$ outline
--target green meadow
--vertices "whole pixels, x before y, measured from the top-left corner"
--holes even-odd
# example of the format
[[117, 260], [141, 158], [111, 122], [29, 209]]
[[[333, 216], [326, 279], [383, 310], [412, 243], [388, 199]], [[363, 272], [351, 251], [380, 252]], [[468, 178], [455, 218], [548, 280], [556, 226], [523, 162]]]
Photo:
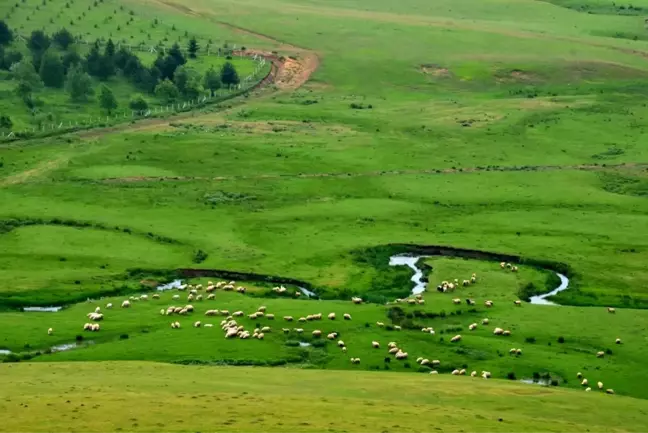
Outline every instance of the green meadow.
[[[0, 18], [22, 35], [38, 29], [53, 33], [63, 26], [90, 39], [111, 38], [122, 44], [185, 44], [193, 36], [199, 43], [276, 53], [282, 60], [273, 85], [247, 95], [185, 113], [70, 134], [0, 143], [0, 330], [7, 389], [2, 406], [20, 413], [3, 428], [13, 431], [55, 430], [66, 413], [76, 417], [71, 430], [250, 430], [254, 420], [266, 430], [397, 431], [452, 430], [501, 431], [642, 430], [648, 386], [641, 362], [646, 357], [648, 316], [648, 149], [644, 143], [648, 122], [648, 32], [643, 21], [648, 2], [494, 0], [490, 1], [244, 0], [105, 0], [88, 4], [75, 0], [27, 0], [0, 5]], [[413, 270], [388, 264], [390, 255], [408, 250], [401, 245], [440, 246], [489, 253], [488, 257], [431, 256], [418, 261], [428, 285], [423, 304], [395, 303], [411, 296]], [[189, 301], [186, 291], [169, 290], [152, 300], [154, 286], [179, 278], [190, 284], [235, 280], [247, 289], [245, 294], [216, 290], [214, 300]], [[263, 339], [226, 339], [220, 323], [226, 316], [204, 316], [208, 308], [245, 312], [237, 322], [247, 330], [271, 326]], [[66, 103], [61, 91], [39, 95], [56, 116], [90, 116], [101, 112], [95, 101], [81, 107]], [[131, 414], [116, 394], [132, 387], [167, 412], [159, 417]], [[228, 398], [228, 413], [215, 422], [195, 406], [185, 418], [172, 405]], [[569, 287], [548, 300], [560, 305], [531, 305], [527, 298], [556, 289], [559, 277], [544, 263], [553, 263], [569, 277]], [[2, 98], [0, 113], [29, 124], [21, 103]], [[447, 294], [434, 290], [440, 282], [467, 279], [476, 272], [478, 281]], [[101, 417], [86, 415], [92, 404], [78, 407], [93, 379]], [[88, 313], [99, 306], [105, 316], [99, 332], [82, 331]], [[115, 76], [114, 93], [126, 105], [134, 90]], [[185, 316], [163, 316], [159, 310], [191, 303], [195, 312]], [[200, 55], [194, 66], [203, 73], [224, 58]], [[498, 256], [519, 256], [518, 273], [500, 268]], [[233, 58], [241, 76], [255, 68], [253, 60]], [[65, 306], [56, 313], [22, 312], [28, 306]], [[409, 355], [401, 361], [386, 352], [392, 340]], [[300, 281], [316, 293], [316, 299], [293, 295]], [[263, 305], [275, 320], [247, 318]], [[438, 377], [416, 359], [439, 360]], [[150, 297], [122, 310], [122, 301], [144, 293]], [[476, 370], [478, 378], [450, 376], [454, 369]], [[229, 399], [234, 396], [253, 405], [243, 413]], [[281, 296], [270, 290], [285, 280], [290, 294]], [[323, 321], [296, 322], [315, 312], [324, 314]], [[509, 337], [493, 335], [495, 326], [512, 331]], [[397, 404], [389, 417], [375, 408]], [[591, 392], [584, 392], [578, 373], [588, 379]], [[142, 52], [141, 61], [151, 64], [155, 55]], [[309, 389], [311, 402], [294, 396]], [[196, 270], [211, 270], [210, 276], [195, 276]], [[491, 381], [479, 377], [482, 371], [492, 372]], [[221, 388], [209, 383], [227, 377]], [[0, 83], [9, 96], [10, 80]], [[52, 417], [34, 416], [41, 408]], [[366, 420], [352, 416], [367, 410]], [[366, 301], [354, 306], [353, 295]]]

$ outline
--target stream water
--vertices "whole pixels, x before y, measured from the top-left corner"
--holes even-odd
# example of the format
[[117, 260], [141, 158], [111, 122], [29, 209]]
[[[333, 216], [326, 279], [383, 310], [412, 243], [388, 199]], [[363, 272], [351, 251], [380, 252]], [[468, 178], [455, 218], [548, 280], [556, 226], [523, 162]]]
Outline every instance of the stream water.
[[[390, 256], [389, 265], [392, 266], [407, 266], [413, 270], [414, 274], [410, 280], [415, 284], [412, 290], [412, 294], [419, 294], [425, 291], [428, 284], [422, 280], [424, 276], [422, 270], [417, 265], [418, 260], [429, 256], [414, 256], [403, 254]], [[559, 305], [545, 299], [567, 289], [569, 286], [569, 280], [566, 276], [559, 273], [556, 273], [561, 282], [557, 288], [548, 293], [536, 296], [530, 298], [530, 303], [537, 305]]]

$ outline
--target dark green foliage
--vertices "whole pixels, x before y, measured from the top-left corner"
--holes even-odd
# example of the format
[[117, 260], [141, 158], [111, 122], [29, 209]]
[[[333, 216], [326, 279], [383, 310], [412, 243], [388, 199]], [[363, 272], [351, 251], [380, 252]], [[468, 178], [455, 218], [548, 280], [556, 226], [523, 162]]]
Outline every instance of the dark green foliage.
[[562, 344], [565, 343], [565, 338], [563, 336], [559, 336], [557, 340], [558, 342], [558, 343]]
[[0, 115], [0, 129], [10, 130], [12, 128], [13, 124], [13, 123], [11, 119], [8, 115]]
[[13, 40], [13, 33], [5, 22], [4, 20], [0, 20], [0, 46], [7, 45], [9, 45]]
[[86, 70], [91, 76], [97, 76], [101, 74], [100, 70], [101, 64], [101, 56], [98, 40], [92, 47], [86, 56], [85, 64]]
[[208, 255], [207, 253], [200, 249], [198, 249], [198, 250], [194, 252], [192, 260], [196, 264], [204, 262], [207, 259]]
[[234, 66], [231, 62], [226, 62], [221, 69], [221, 82], [227, 86], [231, 86], [239, 84], [240, 79], [236, 70]]
[[192, 37], [188, 45], [188, 56], [193, 59], [197, 58], [197, 53], [199, 49], [199, 47], [197, 41], [195, 37]]
[[156, 86], [155, 90], [155, 94], [162, 99], [167, 103], [174, 102], [179, 98], [180, 94], [177, 88], [173, 82], [167, 79], [167, 80], [162, 81]]
[[176, 42], [169, 51], [168, 56], [172, 58], [177, 66], [178, 67], [184, 65], [186, 62], [186, 60], [180, 49], [179, 45]]
[[79, 102], [86, 101], [94, 92], [92, 88], [92, 81], [89, 75], [78, 65], [72, 67], [68, 73], [66, 84], [66, 89], [70, 96], [72, 101]]
[[106, 45], [104, 52], [104, 56], [105, 56], [111, 59], [111, 61], [114, 61], [114, 57], [116, 53], [116, 48], [112, 39], [109, 39]]
[[212, 66], [205, 74], [203, 82], [203, 85], [205, 89], [210, 91], [212, 98], [214, 95], [216, 90], [220, 89], [222, 86], [220, 75]]
[[515, 372], [510, 372], [507, 374], [507, 378], [510, 380], [515, 380], [517, 379], [516, 376]]
[[54, 34], [52, 37], [53, 42], [59, 47], [64, 50], [67, 50], [74, 42], [74, 37], [67, 29], [63, 28]]
[[5, 51], [0, 59], [0, 69], [9, 70], [15, 64], [20, 62], [23, 58], [22, 53], [18, 51]]
[[34, 57], [35, 63], [38, 57], [38, 65], [40, 62], [40, 58], [51, 45], [51, 41], [49, 37], [43, 31], [39, 30], [34, 30], [31, 34], [28, 40], [27, 45], [29, 49]]
[[142, 112], [148, 109], [148, 103], [144, 98], [142, 95], [135, 95], [130, 101], [129, 103], [129, 107], [133, 110], [135, 111]]
[[75, 51], [68, 51], [63, 55], [62, 60], [61, 59], [64, 69], [66, 75], [72, 67], [75, 66], [81, 65], [83, 60], [79, 54]]
[[45, 86], [55, 88], [62, 88], [65, 81], [65, 68], [59, 55], [54, 50], [48, 50], [42, 57], [39, 74]]
[[113, 110], [117, 108], [118, 104], [116, 99], [111, 89], [107, 85], [102, 85], [100, 93], [99, 102], [101, 108], [110, 114], [111, 114]]

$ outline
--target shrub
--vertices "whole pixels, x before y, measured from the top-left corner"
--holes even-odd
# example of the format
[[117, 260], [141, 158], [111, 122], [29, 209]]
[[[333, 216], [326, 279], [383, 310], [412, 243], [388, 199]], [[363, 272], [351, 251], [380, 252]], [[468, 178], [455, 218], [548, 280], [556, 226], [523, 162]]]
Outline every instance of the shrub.
[[605, 350], [605, 351], [607, 355], [611, 355], [613, 354], [612, 350], [608, 348], [608, 349]]
[[195, 263], [201, 263], [205, 261], [207, 259], [208, 255], [207, 253], [200, 249], [196, 251], [195, 251], [193, 255], [192, 261]]
[[516, 376], [515, 372], [510, 372], [507, 374], [507, 378], [510, 380], [516, 380]]
[[76, 335], [75, 340], [78, 342], [83, 341], [84, 337], [81, 335]]
[[300, 345], [300, 342], [295, 340], [287, 340], [284, 344], [289, 347], [296, 347]]
[[538, 381], [540, 378], [540, 374], [537, 372], [533, 372], [533, 375], [532, 376], [534, 381]]
[[320, 339], [316, 340], [314, 340], [311, 342], [311, 346], [317, 348], [324, 348], [326, 345], [326, 340]]
[[525, 342], [532, 344], [534, 344], [536, 342], [536, 338], [534, 337], [526, 337], [525, 340]]
[[119, 338], [121, 339], [119, 340], [125, 340], [129, 338], [129, 335], [127, 334], [121, 334]]
[[404, 368], [409, 368], [407, 369], [411, 368], [411, 366], [409, 362], [406, 362], [403, 364]]
[[565, 343], [565, 338], [563, 336], [559, 336], [557, 340], [558, 342], [558, 343], [562, 344]]
[[558, 380], [556, 379], [552, 379], [551, 381], [551, 385], [554, 386], [558, 386], [559, 384]]
[[388, 356], [384, 358], [384, 362], [386, 363], [390, 363], [391, 362], [391, 358]]

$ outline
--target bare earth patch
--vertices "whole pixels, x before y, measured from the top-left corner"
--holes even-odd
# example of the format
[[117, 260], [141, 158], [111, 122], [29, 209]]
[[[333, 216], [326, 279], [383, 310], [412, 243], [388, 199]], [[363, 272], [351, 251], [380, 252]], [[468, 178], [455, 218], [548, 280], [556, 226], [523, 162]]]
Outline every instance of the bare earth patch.
[[446, 68], [442, 67], [438, 65], [430, 64], [421, 65], [421, 69], [424, 74], [432, 76], [441, 78], [450, 77], [451, 75], [450, 71]]

